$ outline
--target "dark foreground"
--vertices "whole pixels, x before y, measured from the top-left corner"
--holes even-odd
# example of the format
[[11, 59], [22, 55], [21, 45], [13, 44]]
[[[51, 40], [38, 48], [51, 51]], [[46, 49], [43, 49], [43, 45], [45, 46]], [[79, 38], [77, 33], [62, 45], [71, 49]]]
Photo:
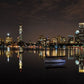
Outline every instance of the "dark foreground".
[[66, 62], [63, 66], [47, 67], [46, 68], [46, 64], [44, 62], [45, 58], [42, 58], [42, 57], [37, 54], [39, 53], [34, 53], [31, 51], [25, 51], [24, 53], [20, 53], [22, 54], [22, 67], [20, 70], [19, 66], [19, 62], [20, 58], [18, 58], [18, 52], [11, 52], [11, 54], [9, 56], [9, 61], [8, 58], [7, 60], [8, 56], [6, 53], [5, 55], [6, 51], [5, 51], [3, 55], [0, 56], [0, 82], [3, 84], [7, 84], [5, 83], [10, 84], [34, 84], [38, 83], [37, 84], [43, 83], [60, 84], [58, 83], [63, 84], [79, 84], [84, 83], [84, 73], [80, 73], [79, 70], [79, 66], [75, 64], [75, 57], [72, 58], [74, 59], [68, 59], [68, 56], [66, 55], [63, 57], [60, 56], [60, 60], [62, 58], [66, 60]]

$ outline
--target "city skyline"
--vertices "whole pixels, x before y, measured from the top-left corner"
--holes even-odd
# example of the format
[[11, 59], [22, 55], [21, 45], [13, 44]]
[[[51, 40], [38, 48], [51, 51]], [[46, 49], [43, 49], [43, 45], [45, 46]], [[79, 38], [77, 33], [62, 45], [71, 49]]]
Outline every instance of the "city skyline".
[[[55, 35], [52, 37], [50, 35], [45, 36], [45, 35], [41, 35], [41, 34], [39, 36], [38, 35], [36, 41], [33, 41], [33, 39], [30, 40], [30, 39], [24, 40], [23, 35], [25, 35], [23, 34], [23, 25], [18, 25], [18, 34], [17, 35], [15, 35], [16, 38], [15, 38], [11, 35], [12, 33], [7, 32], [6, 35], [4, 35], [5, 37], [0, 37], [0, 39], [4, 40], [5, 43], [6, 39], [7, 39], [7, 41], [9, 41], [8, 39], [10, 39], [11, 41], [13, 41], [13, 42], [19, 42], [20, 39], [21, 39], [21, 41], [23, 41], [23, 42], [33, 42], [34, 43], [34, 42], [37, 42], [40, 41], [40, 39], [47, 39], [47, 40], [50, 39], [52, 41], [52, 40], [56, 40], [57, 38], [65, 38], [67, 42], [68, 40], [69, 36], [70, 38], [76, 38], [75, 35], [77, 35], [82, 32], [80, 31], [80, 26], [79, 29], [75, 30], [74, 34], [72, 35], [63, 36], [63, 35], [57, 35], [57, 36]], [[78, 23], [81, 24], [81, 26], [83, 26], [84, 25], [84, 23]], [[21, 33], [21, 36], [20, 33]], [[7, 39], [7, 38], [9, 38]], [[75, 41], [75, 39], [74, 40]], [[83, 28], [83, 27], [82, 27]], [[23, 39], [22, 38], [23, 38]]]
[[84, 11], [83, 13], [84, 4], [83, 6], [84, 1], [82, 0], [78, 1], [80, 0], [11, 0], [0, 0], [0, 8], [1, 12], [0, 17], [0, 29], [1, 29], [0, 33], [0, 37], [5, 37], [7, 32], [11, 33], [11, 36], [15, 38], [13, 39], [16, 39], [18, 35], [18, 25], [21, 24], [23, 25], [23, 37], [25, 41], [32, 40], [30, 41], [35, 41], [37, 40], [39, 35], [42, 35], [52, 37], [60, 35], [65, 36], [69, 35], [73, 35], [76, 29], [77, 31], [78, 27], [78, 23], [80, 22], [84, 22], [84, 15], [83, 17]]

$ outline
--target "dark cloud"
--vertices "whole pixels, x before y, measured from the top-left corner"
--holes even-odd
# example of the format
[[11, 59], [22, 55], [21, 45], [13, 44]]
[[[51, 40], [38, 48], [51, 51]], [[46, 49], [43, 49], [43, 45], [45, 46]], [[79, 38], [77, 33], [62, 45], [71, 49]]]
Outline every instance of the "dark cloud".
[[[83, 6], [84, 1], [82, 0], [7, 0], [9, 1], [2, 0], [4, 1], [0, 1], [0, 12], [1, 10], [0, 19], [1, 25], [6, 24], [6, 26], [10, 26], [11, 28], [10, 24], [11, 22], [11, 25], [19, 24], [21, 23], [25, 25], [24, 29], [27, 31], [25, 31], [25, 35], [27, 35], [27, 33], [30, 37], [31, 33], [34, 33], [34, 37], [35, 35], [36, 37], [38, 32], [38, 36], [41, 32], [43, 32], [42, 34], [50, 34], [51, 36], [52, 36], [56, 34], [60, 34], [62, 30], [65, 36], [67, 31], [68, 32], [74, 30], [74, 31], [70, 33], [72, 34], [76, 30], [73, 28], [78, 26], [74, 26], [78, 24], [78, 22], [83, 21], [84, 17], [84, 4]], [[51, 30], [54, 33], [51, 35]], [[29, 37], [27, 37], [31, 39], [33, 38]], [[35, 31], [35, 32], [33, 31], [34, 29]], [[55, 32], [58, 31], [57, 33]], [[26, 37], [24, 38], [27, 39]], [[46, 32], [47, 30], [47, 33]]]
[[[24, 20], [24, 18], [28, 19], [29, 18], [34, 19], [32, 18], [36, 19], [35, 18], [39, 20], [45, 18], [49, 18], [54, 19], [52, 18], [56, 19], [54, 18], [58, 19], [59, 16], [60, 16], [59, 20], [60, 18], [61, 20], [65, 18], [65, 20], [68, 16], [68, 19], [75, 18], [77, 17], [75, 16], [79, 16], [81, 18], [83, 15], [83, 7], [84, 9], [83, 3], [84, 1], [82, 0], [78, 1], [80, 0], [23, 0], [25, 1], [21, 0], [12, 0], [14, 1], [7, 0], [9, 1], [7, 2], [5, 2], [5, 0], [2, 2], [4, 3], [0, 3], [0, 7], [12, 10], [14, 12], [12, 13], [17, 12], [17, 17], [19, 18], [23, 18]], [[9, 3], [8, 2], [11, 2], [12, 4]], [[16, 3], [14, 4], [13, 4], [14, 2]]]
[[80, 0], [80, 1], [77, 2], [79, 3], [75, 3], [71, 5], [68, 5], [62, 12], [64, 15], [65, 20], [66, 19], [73, 20], [82, 21], [80, 20], [84, 19], [84, 9], [83, 11], [84, 7], [84, 3], [83, 5], [84, 1], [84, 0]]
[[75, 13], [79, 11], [77, 10], [81, 11], [79, 10], [81, 9], [77, 9], [78, 5], [80, 8], [79, 3], [81, 3], [81, 1], [75, 0], [34, 0], [30, 1], [27, 1], [23, 2], [23, 4], [19, 7], [22, 7], [18, 9], [21, 10], [19, 12], [20, 16], [28, 18], [27, 17], [35, 18], [38, 19], [38, 18], [43, 19], [43, 17], [46, 18], [53, 18], [51, 19], [55, 18], [57, 19], [60, 15], [61, 20], [63, 18], [67, 18], [68, 15], [69, 17], [70, 15], [71, 19], [74, 13], [77, 14]]

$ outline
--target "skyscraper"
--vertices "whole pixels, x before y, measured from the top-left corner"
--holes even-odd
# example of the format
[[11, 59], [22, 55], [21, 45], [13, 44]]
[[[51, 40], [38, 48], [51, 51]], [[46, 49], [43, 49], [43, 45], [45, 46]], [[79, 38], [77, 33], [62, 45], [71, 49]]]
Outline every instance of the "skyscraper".
[[22, 41], [22, 36], [23, 30], [22, 29], [22, 25], [19, 25], [19, 37], [17, 38], [18, 42]]
[[10, 33], [7, 33], [6, 40], [5, 41], [6, 45], [7, 43], [11, 44], [13, 41], [13, 39], [10, 35]]
[[75, 35], [75, 41], [80, 43], [84, 43], [84, 23], [79, 23], [79, 28], [80, 29], [76, 30]]
[[72, 35], [68, 35], [68, 43], [74, 43], [74, 36]]

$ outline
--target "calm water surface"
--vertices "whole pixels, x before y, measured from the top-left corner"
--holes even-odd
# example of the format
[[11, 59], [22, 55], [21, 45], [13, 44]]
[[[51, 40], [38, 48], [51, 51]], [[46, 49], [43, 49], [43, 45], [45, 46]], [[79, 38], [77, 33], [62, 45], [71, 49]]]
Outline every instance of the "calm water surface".
[[75, 83], [83, 83], [84, 81], [84, 48], [67, 48], [69, 49], [64, 49], [48, 50], [30, 50], [26, 50], [22, 53], [17, 50], [15, 51], [0, 50], [0, 81], [4, 83], [11, 83], [18, 84], [25, 83], [23, 84], [30, 83], [28, 84], [41, 83], [64, 83], [68, 84]]

